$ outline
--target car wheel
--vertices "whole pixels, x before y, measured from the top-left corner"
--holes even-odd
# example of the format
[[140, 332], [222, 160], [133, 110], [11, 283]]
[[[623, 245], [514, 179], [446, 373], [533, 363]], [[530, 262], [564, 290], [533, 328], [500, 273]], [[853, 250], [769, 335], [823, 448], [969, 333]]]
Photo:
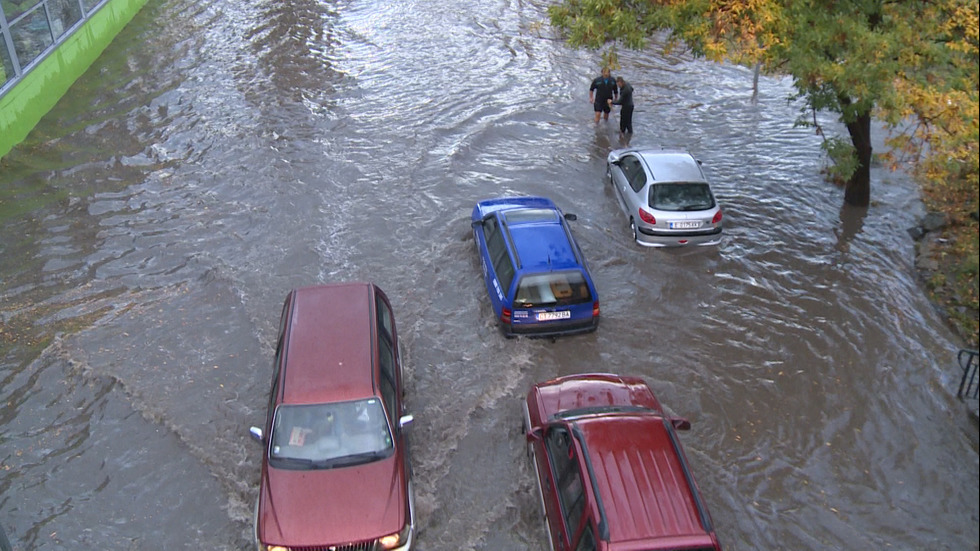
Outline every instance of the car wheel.
[[635, 242], [638, 242], [638, 234], [635, 219], [631, 218], [630, 221], [630, 226], [632, 237]]

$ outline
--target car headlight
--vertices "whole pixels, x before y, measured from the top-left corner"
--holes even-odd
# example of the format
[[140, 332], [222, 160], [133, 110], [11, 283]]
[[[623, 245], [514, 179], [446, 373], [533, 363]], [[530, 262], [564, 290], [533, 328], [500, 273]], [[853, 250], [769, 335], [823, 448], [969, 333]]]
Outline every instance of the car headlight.
[[259, 549], [262, 551], [289, 551], [291, 550], [287, 547], [275, 545], [270, 545], [260, 544]]
[[411, 526], [410, 524], [406, 524], [400, 532], [381, 537], [378, 541], [382, 550], [389, 550], [405, 544], [410, 536]]

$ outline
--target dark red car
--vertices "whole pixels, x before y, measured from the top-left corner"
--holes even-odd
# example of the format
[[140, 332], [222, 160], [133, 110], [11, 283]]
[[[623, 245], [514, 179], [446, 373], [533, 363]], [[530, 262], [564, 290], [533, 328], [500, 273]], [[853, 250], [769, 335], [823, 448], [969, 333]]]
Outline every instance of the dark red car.
[[260, 487], [255, 514], [255, 538], [258, 551], [373, 551], [410, 549], [414, 535], [414, 507], [409, 464], [404, 433], [413, 418], [403, 412], [402, 377], [394, 319], [390, 303], [382, 291], [371, 283], [345, 283], [296, 289], [287, 295], [282, 313], [266, 424], [264, 428], [252, 427], [251, 433], [264, 444]]
[[524, 407], [524, 426], [529, 452], [537, 475], [551, 547], [556, 551], [720, 551], [720, 545], [676, 434], [676, 429], [688, 429], [691, 425], [684, 419], [666, 417], [660, 404], [643, 379], [606, 374], [587, 374], [564, 377], [537, 384], [528, 393]]

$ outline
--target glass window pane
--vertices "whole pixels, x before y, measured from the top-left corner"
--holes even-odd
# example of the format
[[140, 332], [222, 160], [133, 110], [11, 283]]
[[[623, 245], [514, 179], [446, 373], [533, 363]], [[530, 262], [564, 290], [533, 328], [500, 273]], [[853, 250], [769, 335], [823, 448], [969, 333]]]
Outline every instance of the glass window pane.
[[59, 37], [81, 19], [81, 10], [77, 0], [49, 0], [48, 4], [48, 8], [51, 18], [51, 27], [55, 36]]
[[712, 209], [715, 205], [714, 200], [708, 185], [703, 183], [669, 183], [653, 185], [650, 192], [650, 207], [661, 211], [691, 211]]
[[381, 402], [376, 397], [364, 400], [350, 402], [302, 405], [282, 405], [276, 410], [271, 436], [271, 459], [281, 461], [298, 460], [310, 468], [329, 467], [346, 457], [362, 463], [383, 457], [382, 453], [392, 448], [393, 443]]
[[551, 222], [556, 220], [557, 215], [554, 210], [546, 209], [520, 209], [507, 212], [505, 215], [508, 223], [513, 224], [537, 222]]
[[594, 538], [591, 527], [590, 525], [586, 525], [578, 545], [575, 551], [595, 551], [596, 547]]
[[15, 76], [12, 60], [7, 48], [5, 39], [2, 33], [0, 33], [0, 87]]
[[582, 272], [574, 271], [570, 272], [555, 272], [525, 276], [519, 282], [515, 300], [515, 306], [527, 308], [542, 306], [577, 304], [592, 301], [591, 294]]
[[0, 6], [2, 6], [4, 15], [5, 15], [8, 22], [9, 22], [29, 10], [40, 2], [40, 0], [0, 0]]
[[43, 9], [38, 8], [10, 27], [15, 49], [22, 68], [34, 61], [53, 41], [49, 26]]
[[379, 342], [379, 355], [382, 374], [394, 383], [395, 379], [395, 367], [394, 354], [390, 343], [387, 339], [383, 338]]
[[388, 306], [379, 295], [377, 298], [377, 306], [380, 324], [390, 338], [392, 338], [394, 333], [393, 329], [392, 314]]

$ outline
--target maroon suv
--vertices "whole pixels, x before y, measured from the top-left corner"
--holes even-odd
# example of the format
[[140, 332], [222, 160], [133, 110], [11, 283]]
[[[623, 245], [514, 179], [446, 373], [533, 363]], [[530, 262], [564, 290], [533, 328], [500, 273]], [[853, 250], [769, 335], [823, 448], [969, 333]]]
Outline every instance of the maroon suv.
[[264, 428], [252, 427], [251, 432], [264, 446], [259, 494], [255, 514], [255, 538], [258, 551], [354, 551], [409, 550], [414, 534], [414, 512], [410, 470], [404, 432], [412, 417], [403, 413], [401, 368], [392, 306], [382, 291], [371, 283], [347, 283], [301, 288], [288, 293], [281, 317], [267, 417]]
[[529, 452], [537, 475], [551, 547], [557, 551], [720, 551], [720, 546], [675, 431], [691, 427], [687, 420], [666, 417], [650, 388], [642, 379], [608, 374], [586, 374], [559, 378], [532, 386], [524, 405], [524, 426]]

